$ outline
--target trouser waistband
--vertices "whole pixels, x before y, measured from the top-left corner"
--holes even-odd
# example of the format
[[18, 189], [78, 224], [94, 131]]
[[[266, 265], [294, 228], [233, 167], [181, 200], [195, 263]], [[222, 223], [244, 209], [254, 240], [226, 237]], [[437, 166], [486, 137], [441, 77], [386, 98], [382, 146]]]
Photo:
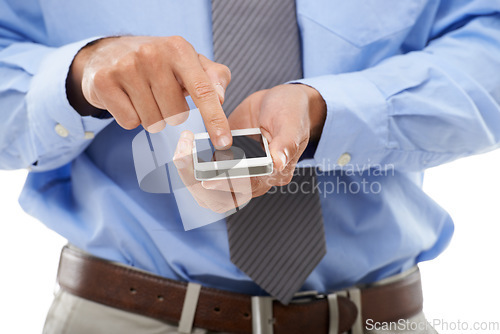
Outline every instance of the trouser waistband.
[[369, 319], [374, 322], [389, 322], [409, 318], [421, 312], [423, 303], [420, 275], [417, 267], [403, 275], [391, 278], [363, 287], [357, 287], [326, 295], [319, 295], [315, 293], [298, 293], [295, 299], [289, 305], [285, 306], [269, 297], [257, 297], [210, 288], [191, 283], [186, 283], [161, 277], [98, 258], [73, 248], [64, 247], [61, 254], [58, 276], [58, 282], [61, 288], [77, 296], [109, 306], [173, 323], [179, 323], [179, 332], [189, 333], [193, 326], [215, 331], [242, 334], [258, 333], [265, 334], [281, 334], [308, 333], [327, 334], [342, 333], [351, 329], [353, 333], [362, 333], [365, 323]]

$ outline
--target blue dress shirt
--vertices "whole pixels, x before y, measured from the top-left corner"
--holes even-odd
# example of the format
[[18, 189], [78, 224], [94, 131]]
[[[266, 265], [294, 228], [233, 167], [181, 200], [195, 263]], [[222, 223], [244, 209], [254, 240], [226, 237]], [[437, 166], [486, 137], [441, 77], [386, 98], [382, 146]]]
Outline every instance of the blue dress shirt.
[[[449, 215], [422, 191], [423, 170], [465, 156], [497, 148], [500, 140], [500, 0], [388, 0], [380, 1], [350, 0], [297, 0], [297, 11], [302, 40], [304, 83], [317, 89], [326, 101], [328, 112], [322, 135], [312, 157], [301, 162], [319, 167], [318, 183], [325, 186], [321, 199], [329, 252], [302, 287], [323, 292], [383, 278], [435, 257], [446, 247], [453, 233], [453, 224]], [[0, 169], [27, 168], [31, 170], [20, 199], [23, 209], [79, 247], [93, 254], [175, 279], [196, 282], [212, 287], [257, 294], [263, 292], [230, 262], [224, 220], [194, 230], [184, 231], [174, 194], [148, 194], [139, 188], [132, 158], [132, 140], [141, 129], [126, 131], [111, 120], [80, 116], [67, 102], [65, 82], [72, 59], [81, 47], [98, 37], [125, 34], [162, 36], [182, 35], [201, 53], [212, 58], [211, 5], [210, 0], [158, 1], [0, 0]], [[192, 115], [191, 127], [204, 128], [199, 115]], [[172, 130], [172, 142], [180, 130]]]

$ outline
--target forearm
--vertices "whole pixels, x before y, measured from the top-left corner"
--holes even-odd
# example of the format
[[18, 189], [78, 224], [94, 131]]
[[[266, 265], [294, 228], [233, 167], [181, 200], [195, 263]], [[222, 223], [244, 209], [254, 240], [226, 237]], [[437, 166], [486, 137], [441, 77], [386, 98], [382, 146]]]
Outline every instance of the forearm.
[[[69, 162], [82, 152], [96, 134], [112, 120], [100, 120], [89, 117], [81, 117], [69, 104], [66, 94], [66, 81], [69, 67], [76, 52], [89, 41], [83, 41], [58, 48], [50, 48], [42, 45], [31, 43], [13, 43], [7, 48], [0, 51], [0, 70], [2, 78], [6, 78], [0, 88], [0, 108], [6, 112], [1, 113], [0, 150], [0, 168], [7, 169], [29, 168], [35, 171], [41, 171], [56, 168]], [[24, 55], [16, 58], [15, 54]]]
[[321, 139], [318, 145], [315, 157], [317, 164], [326, 169], [339, 169], [344, 167], [337, 160], [346, 152], [352, 157], [350, 164], [362, 169], [388, 165], [399, 170], [418, 171], [462, 157], [498, 147], [500, 140], [500, 78], [491, 74], [500, 72], [500, 16], [483, 16], [471, 20], [466, 25], [435, 40], [424, 50], [390, 58], [375, 67], [358, 72], [305, 79], [300, 81], [317, 89], [326, 101], [328, 111]]

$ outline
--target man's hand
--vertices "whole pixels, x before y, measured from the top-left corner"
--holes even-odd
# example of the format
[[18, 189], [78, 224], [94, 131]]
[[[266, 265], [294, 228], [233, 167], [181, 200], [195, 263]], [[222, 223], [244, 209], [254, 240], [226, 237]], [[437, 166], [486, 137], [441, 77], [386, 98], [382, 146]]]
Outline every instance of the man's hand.
[[187, 119], [189, 108], [184, 98], [189, 94], [199, 109], [212, 142], [218, 149], [229, 148], [232, 142], [229, 125], [221, 106], [224, 99], [224, 92], [231, 79], [230, 70], [225, 66], [211, 61], [196, 52], [192, 46], [181, 37], [156, 37], [127, 36], [103, 39], [82, 49], [74, 59], [67, 81], [68, 98], [77, 111], [83, 115], [91, 115], [97, 112], [95, 108], [109, 110], [119, 125], [126, 129], [133, 129], [141, 124], [150, 132], [160, 132], [165, 126], [165, 122], [171, 125], [180, 124]]
[[[269, 142], [269, 147], [274, 166], [274, 171], [271, 175], [251, 178], [252, 197], [260, 196], [269, 191], [272, 186], [282, 186], [288, 184], [292, 179], [296, 164], [310, 140], [319, 140], [326, 116], [326, 104], [318, 91], [311, 87], [300, 84], [287, 84], [254, 93], [244, 100], [229, 117], [229, 123], [232, 129], [238, 129], [259, 127]], [[228, 190], [226, 183], [219, 181], [203, 181], [203, 188], [215, 190]], [[233, 182], [234, 189], [238, 190], [238, 182]]]
[[[308, 86], [298, 84], [296, 85], [281, 85], [268, 90], [256, 92], [243, 101], [228, 118], [232, 129], [238, 129], [259, 127], [268, 140], [274, 166], [274, 172], [268, 176], [234, 179], [229, 182], [225, 180], [199, 182], [194, 180], [191, 155], [193, 135], [187, 132], [181, 136], [174, 159], [184, 182], [200, 205], [211, 209], [217, 212], [227, 211], [247, 201], [252, 197], [256, 197], [264, 194], [270, 190], [272, 186], [282, 186], [288, 184], [292, 179], [295, 167], [299, 159], [310, 140], [319, 140], [326, 116], [326, 105], [319, 92]], [[233, 196], [223, 196], [224, 192]]]

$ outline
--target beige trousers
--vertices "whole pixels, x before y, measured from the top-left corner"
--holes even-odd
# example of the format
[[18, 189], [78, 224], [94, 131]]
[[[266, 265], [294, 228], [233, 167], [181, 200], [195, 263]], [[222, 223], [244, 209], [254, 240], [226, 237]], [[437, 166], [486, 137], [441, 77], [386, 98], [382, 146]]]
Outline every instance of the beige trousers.
[[[177, 334], [177, 326], [150, 318], [110, 307], [80, 298], [62, 290], [60, 290], [56, 295], [51, 307], [48, 313], [43, 331], [43, 334], [135, 334]], [[393, 333], [432, 334], [437, 333], [427, 322], [423, 313], [410, 318], [405, 324], [409, 329], [414, 328], [418, 330], [366, 330], [364, 334], [385, 334]], [[214, 333], [203, 329], [195, 328], [192, 333], [195, 334], [205, 334]]]

